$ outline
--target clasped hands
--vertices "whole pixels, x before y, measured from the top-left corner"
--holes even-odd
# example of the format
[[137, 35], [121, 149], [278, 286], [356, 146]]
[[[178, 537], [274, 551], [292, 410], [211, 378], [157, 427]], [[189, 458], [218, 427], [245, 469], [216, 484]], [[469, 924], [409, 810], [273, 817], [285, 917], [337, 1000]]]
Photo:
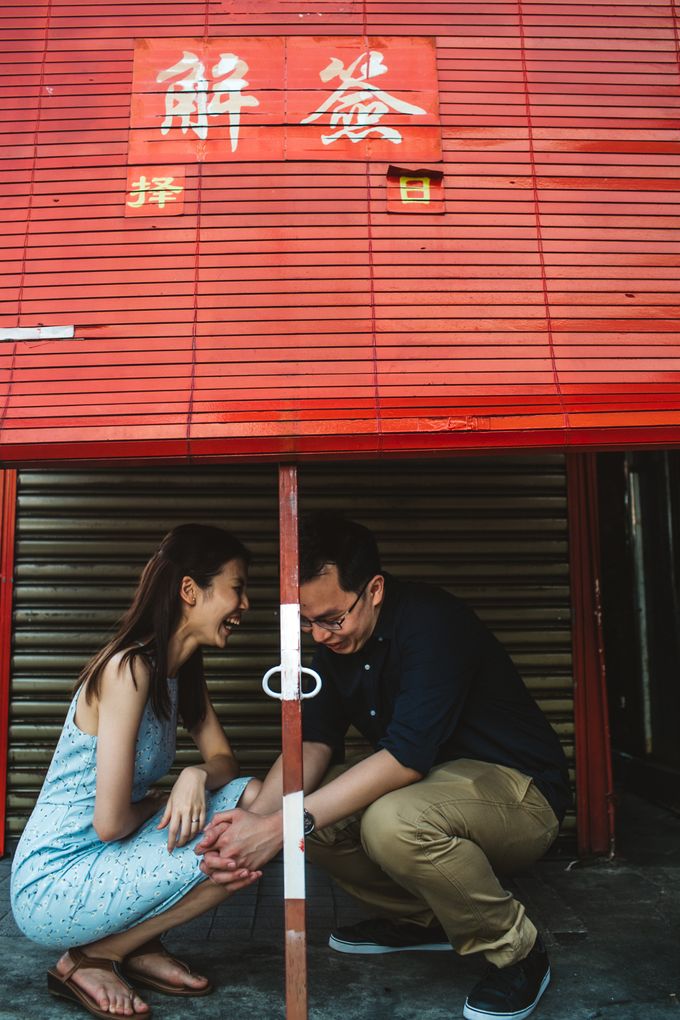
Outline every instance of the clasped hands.
[[229, 811], [217, 813], [207, 825], [200, 841], [195, 848], [195, 853], [203, 856], [199, 869], [217, 884], [229, 884], [247, 876], [253, 880], [262, 876], [261, 867], [272, 859], [281, 848], [283, 842], [281, 813], [259, 815], [241, 808], [236, 808]]

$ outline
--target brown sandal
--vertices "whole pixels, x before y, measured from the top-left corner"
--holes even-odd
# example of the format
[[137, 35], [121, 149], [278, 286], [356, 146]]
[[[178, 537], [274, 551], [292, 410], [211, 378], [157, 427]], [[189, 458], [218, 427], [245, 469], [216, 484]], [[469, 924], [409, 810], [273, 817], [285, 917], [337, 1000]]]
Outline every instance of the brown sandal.
[[134, 958], [150, 953], [161, 954], [185, 970], [187, 974], [192, 975], [191, 969], [187, 964], [168, 953], [160, 939], [156, 938], [149, 941], [135, 950], [126, 957], [123, 965], [127, 976], [133, 980], [135, 984], [169, 995], [185, 997], [202, 996], [209, 994], [215, 989], [211, 982], [202, 988], [194, 988], [176, 985], [144, 973], [130, 965]]
[[[80, 948], [74, 947], [68, 951], [74, 965], [64, 974], [60, 974], [56, 968], [50, 968], [47, 973], [47, 979], [48, 991], [54, 995], [82, 1005], [90, 1014], [103, 1020], [110, 1020], [115, 1015], [108, 1010], [101, 1010], [91, 996], [72, 981], [73, 974], [80, 969], [99, 969], [111, 971], [134, 995], [134, 989], [124, 977], [116, 961], [110, 959], [87, 956]], [[152, 1011], [150, 1009], [143, 1013], [134, 1013], [133, 1017], [147, 1018], [151, 1016]]]

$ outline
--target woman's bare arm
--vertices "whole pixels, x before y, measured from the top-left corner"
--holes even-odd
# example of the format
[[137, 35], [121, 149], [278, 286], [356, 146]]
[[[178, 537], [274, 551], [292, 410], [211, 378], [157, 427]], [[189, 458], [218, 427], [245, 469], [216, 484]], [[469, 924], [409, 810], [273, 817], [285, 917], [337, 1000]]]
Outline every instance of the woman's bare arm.
[[159, 809], [158, 796], [151, 795], [133, 805], [132, 796], [136, 742], [140, 723], [148, 695], [149, 685], [148, 669], [139, 657], [135, 661], [135, 680], [130, 663], [122, 664], [122, 655], [117, 655], [104, 667], [97, 706], [96, 794], [93, 825], [100, 839], [107, 842], [123, 838], [134, 831]]
[[168, 830], [168, 851], [183, 846], [204, 828], [206, 820], [206, 790], [217, 789], [239, 775], [239, 767], [228, 740], [213, 708], [206, 688], [204, 688], [205, 714], [203, 720], [192, 729], [191, 735], [201, 755], [202, 763], [185, 767], [179, 775], [172, 789], [158, 828]]

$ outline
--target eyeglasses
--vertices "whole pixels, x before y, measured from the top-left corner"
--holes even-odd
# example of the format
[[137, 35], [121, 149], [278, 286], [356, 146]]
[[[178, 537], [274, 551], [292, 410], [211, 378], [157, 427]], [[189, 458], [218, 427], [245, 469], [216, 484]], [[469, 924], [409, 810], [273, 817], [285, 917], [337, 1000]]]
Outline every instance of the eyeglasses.
[[363, 586], [352, 604], [341, 616], [334, 620], [329, 620], [321, 618], [313, 619], [309, 619], [305, 617], [300, 617], [300, 626], [302, 631], [307, 632], [311, 631], [313, 626], [331, 632], [336, 632], [340, 631], [347, 616], [351, 613], [358, 603], [367, 588], [370, 577]]

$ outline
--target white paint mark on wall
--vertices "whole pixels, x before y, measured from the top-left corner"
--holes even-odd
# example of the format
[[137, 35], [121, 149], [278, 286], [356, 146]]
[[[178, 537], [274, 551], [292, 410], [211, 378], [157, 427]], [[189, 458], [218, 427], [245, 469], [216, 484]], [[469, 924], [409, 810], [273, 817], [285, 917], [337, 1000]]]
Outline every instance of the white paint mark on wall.
[[75, 337], [75, 326], [70, 326], [54, 326], [20, 327], [0, 328], [0, 341], [28, 341], [58, 339], [70, 339]]

